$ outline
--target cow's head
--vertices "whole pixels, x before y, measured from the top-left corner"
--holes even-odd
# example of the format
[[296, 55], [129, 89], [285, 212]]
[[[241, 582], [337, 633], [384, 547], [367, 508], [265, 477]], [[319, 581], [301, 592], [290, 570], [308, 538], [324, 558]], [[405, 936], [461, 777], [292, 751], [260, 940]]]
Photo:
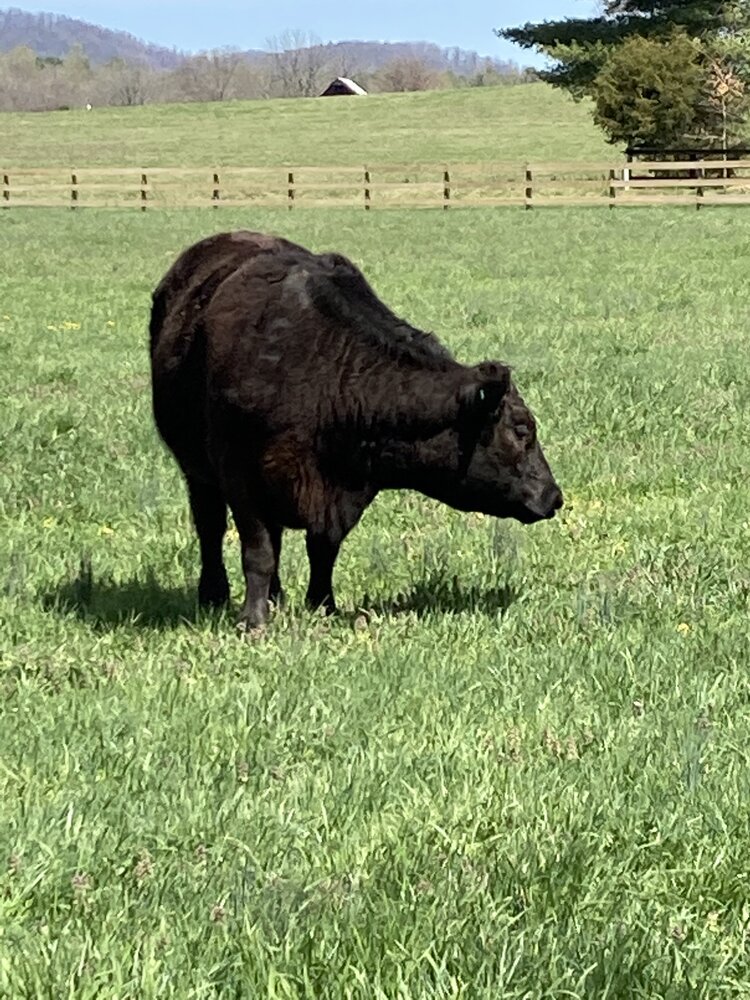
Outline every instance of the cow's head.
[[[446, 447], [451, 449], [450, 475], [438, 474], [432, 479], [426, 492], [458, 509], [476, 511], [499, 517], [512, 517], [526, 524], [551, 518], [563, 503], [562, 493], [555, 480], [538, 441], [534, 417], [513, 384], [509, 368], [501, 363], [488, 361], [469, 370], [469, 377], [459, 391], [459, 408], [457, 424], [448, 441], [443, 434], [424, 446], [433, 453], [429, 465], [437, 472], [446, 457]], [[457, 447], [457, 464], [454, 458]]]

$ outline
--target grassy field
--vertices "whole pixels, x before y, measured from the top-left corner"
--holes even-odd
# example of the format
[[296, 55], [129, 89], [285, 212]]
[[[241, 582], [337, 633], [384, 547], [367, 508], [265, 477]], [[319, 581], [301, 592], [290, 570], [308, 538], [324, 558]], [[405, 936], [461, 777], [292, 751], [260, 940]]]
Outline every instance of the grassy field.
[[[446, 182], [451, 207], [523, 205], [529, 184], [525, 167], [532, 165], [534, 203], [607, 203], [611, 170], [626, 163], [621, 150], [606, 144], [592, 123], [588, 107], [544, 85], [408, 94], [375, 95], [361, 100], [286, 100], [180, 105], [0, 116], [0, 160], [3, 208], [67, 206], [85, 207], [180, 208], [210, 207], [258, 209], [291, 205], [295, 207], [436, 207], [445, 204]], [[695, 201], [695, 190], [680, 188], [618, 192], [620, 203], [634, 195]], [[750, 192], [750, 176], [743, 187], [709, 190], [703, 204]]]
[[[450, 169], [451, 201], [524, 201], [526, 161], [558, 160], [561, 147], [575, 164], [622, 160], [594, 129], [587, 107], [542, 84], [530, 86], [374, 96], [361, 100], [284, 100], [63, 112], [40, 115], [3, 115], [0, 119], [0, 159], [11, 205], [69, 205], [71, 174], [76, 176], [78, 206], [140, 206], [143, 172], [148, 186], [145, 196], [152, 207], [196, 207], [209, 205], [215, 190], [214, 172], [218, 173], [222, 202], [256, 207], [287, 206], [290, 168], [293, 173], [296, 208], [335, 203], [339, 208], [364, 204], [364, 164], [369, 172], [367, 185], [373, 207], [436, 205], [443, 203], [444, 169]], [[535, 175], [536, 194], [604, 196], [608, 171], [605, 167], [565, 177]]]
[[364, 100], [284, 100], [160, 106], [123, 109], [105, 108], [44, 114], [5, 114], [0, 117], [0, 168], [56, 166], [75, 168], [98, 166], [130, 167], [230, 165], [261, 166], [292, 166], [432, 163], [441, 164], [559, 159], [563, 148], [565, 160], [611, 158], [612, 151], [592, 124], [587, 107], [542, 84], [526, 86], [392, 95], [372, 95]]
[[[616, 213], [565, 210], [545, 212], [240, 214], [7, 213], [0, 228], [3, 275], [0, 330], [0, 997], [16, 1000], [198, 998], [627, 998], [745, 997], [749, 995], [750, 724], [749, 625], [750, 310], [745, 289], [750, 223], [746, 213], [645, 210]], [[179, 474], [151, 428], [145, 340], [149, 292], [178, 251], [217, 225], [257, 227], [354, 256], [391, 307], [439, 335], [467, 361], [498, 355], [513, 363], [568, 503], [560, 520], [530, 528], [450, 511], [411, 493], [380, 497], [346, 545], [336, 573], [342, 615], [326, 622], [304, 614], [305, 563], [301, 536], [290, 536], [282, 562], [291, 604], [259, 642], [238, 639], [230, 616], [201, 618], [193, 603], [198, 559]], [[241, 594], [236, 540], [227, 541], [234, 598]], [[123, 155], [104, 141], [101, 157]]]

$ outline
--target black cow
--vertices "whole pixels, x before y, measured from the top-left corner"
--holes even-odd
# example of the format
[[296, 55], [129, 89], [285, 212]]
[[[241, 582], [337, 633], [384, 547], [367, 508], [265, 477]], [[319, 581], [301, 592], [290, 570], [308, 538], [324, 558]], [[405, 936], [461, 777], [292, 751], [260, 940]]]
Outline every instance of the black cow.
[[283, 528], [306, 529], [310, 569], [308, 605], [335, 611], [331, 573], [342, 542], [380, 490], [410, 488], [457, 508], [530, 523], [553, 516], [563, 499], [537, 440], [535, 420], [513, 385], [508, 367], [492, 360], [470, 367], [457, 362], [433, 335], [416, 329], [394, 315], [376, 296], [359, 270], [340, 254], [316, 255], [286, 240], [249, 231], [210, 236], [183, 252], [154, 292], [150, 330], [154, 413], [159, 432], [175, 456], [185, 476], [202, 559], [198, 601], [205, 605], [224, 605], [230, 594], [221, 549], [229, 505], [240, 537], [246, 593], [240, 621], [249, 629], [266, 622], [269, 602], [280, 602], [279, 559]]

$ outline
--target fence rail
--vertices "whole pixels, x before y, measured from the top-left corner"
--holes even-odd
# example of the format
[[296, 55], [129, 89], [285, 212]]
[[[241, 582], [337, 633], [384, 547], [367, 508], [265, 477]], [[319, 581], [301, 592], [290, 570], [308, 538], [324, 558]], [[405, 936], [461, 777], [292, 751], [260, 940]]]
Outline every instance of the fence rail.
[[522, 206], [528, 209], [558, 205], [604, 205], [615, 206], [680, 204], [697, 206], [750, 204], [750, 160], [721, 160], [714, 158], [706, 161], [582, 162], [515, 163], [500, 161], [479, 163], [342, 166], [224, 167], [85, 167], [63, 168], [3, 167], [0, 208], [63, 207], [70, 209], [131, 207], [143, 212], [157, 208], [220, 207], [286, 207], [289, 211], [307, 207], [414, 208], [440, 207], [444, 210], [465, 207]]

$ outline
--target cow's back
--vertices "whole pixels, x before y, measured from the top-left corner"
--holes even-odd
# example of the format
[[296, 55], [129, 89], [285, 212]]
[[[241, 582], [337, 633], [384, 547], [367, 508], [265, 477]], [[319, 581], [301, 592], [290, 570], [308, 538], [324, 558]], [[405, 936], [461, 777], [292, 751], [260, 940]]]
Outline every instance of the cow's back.
[[219, 287], [245, 263], [261, 255], [286, 253], [307, 254], [306, 250], [288, 241], [261, 233], [239, 231], [211, 236], [190, 247], [178, 258], [153, 293], [150, 327], [153, 413], [157, 427], [163, 439], [175, 454], [184, 470], [200, 478], [208, 478], [212, 475], [210, 457], [207, 452], [206, 401], [206, 346], [201, 328], [201, 316]]
[[174, 263], [157, 287], [153, 295], [150, 328], [150, 344], [154, 366], [158, 369], [162, 359], [166, 362], [177, 343], [192, 338], [196, 320], [222, 282], [246, 262], [263, 253], [277, 253], [293, 251], [299, 254], [310, 255], [304, 248], [284, 239], [250, 231], [238, 231], [218, 234], [202, 240], [185, 250]]

